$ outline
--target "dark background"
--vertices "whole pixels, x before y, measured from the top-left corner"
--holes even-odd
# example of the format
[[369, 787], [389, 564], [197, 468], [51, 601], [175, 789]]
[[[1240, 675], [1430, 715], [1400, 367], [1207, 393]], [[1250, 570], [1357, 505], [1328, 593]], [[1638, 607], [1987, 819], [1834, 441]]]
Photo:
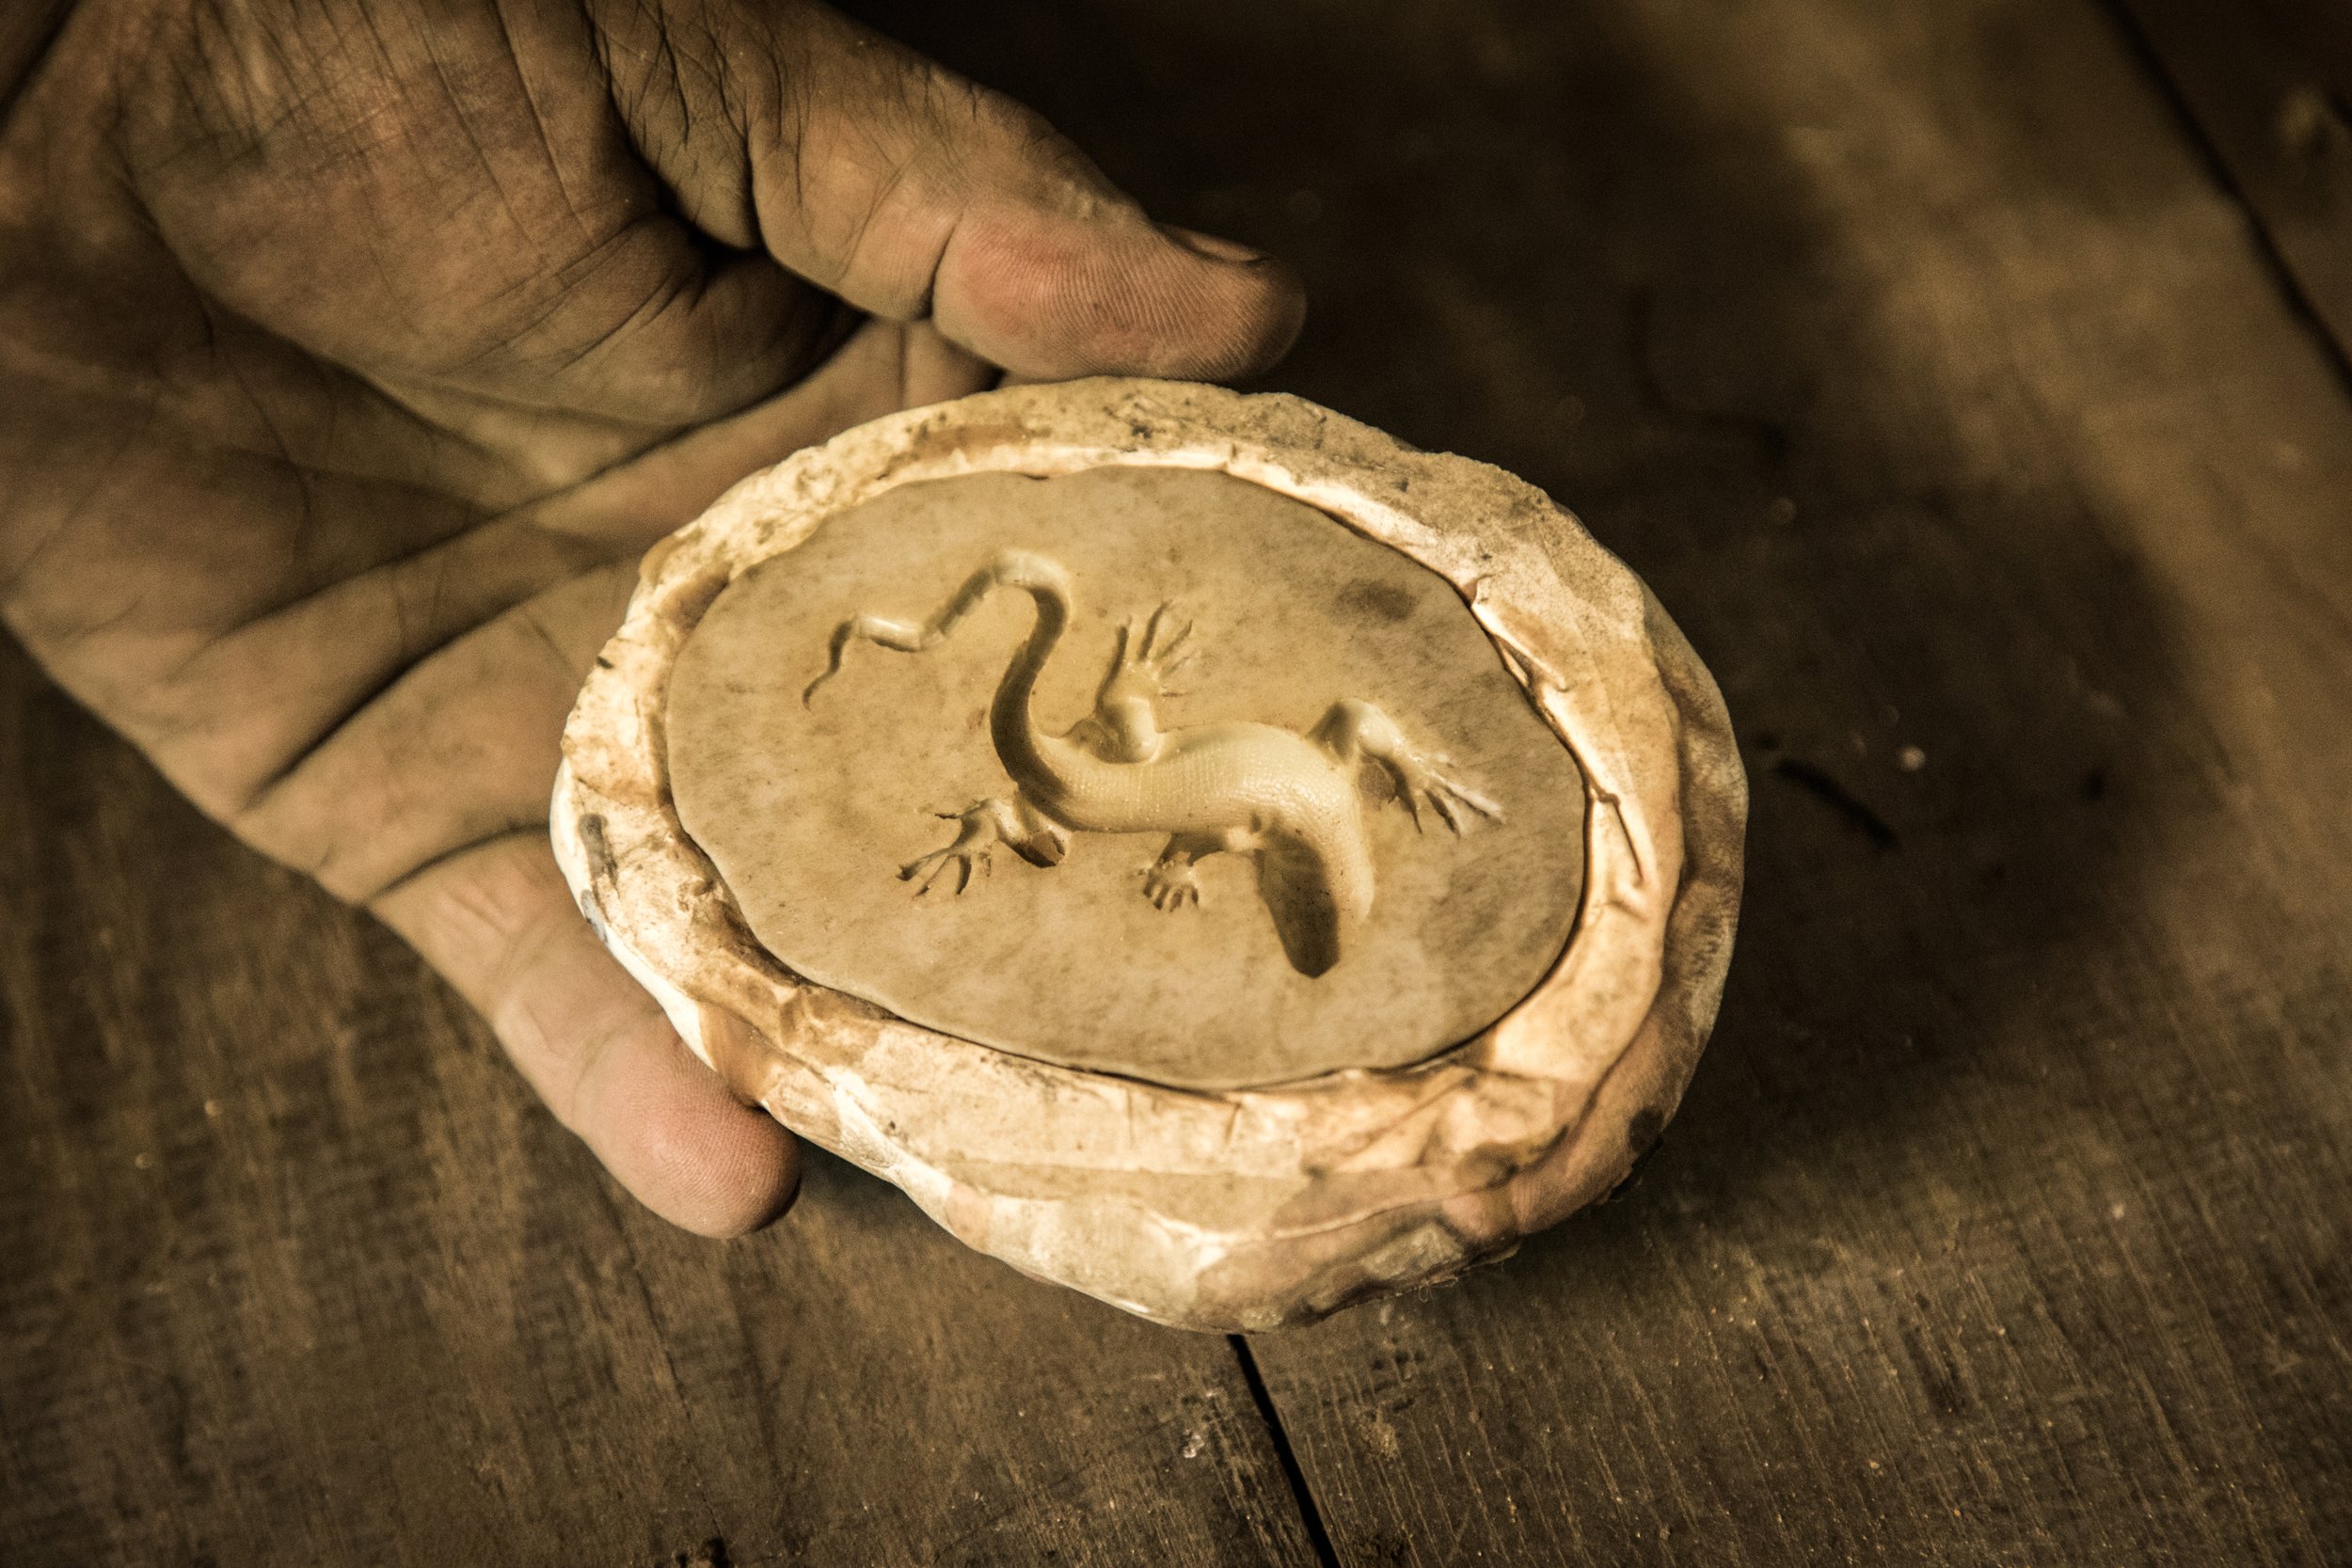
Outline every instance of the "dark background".
[[1721, 1028], [1680, 1117], [1629, 1191], [1458, 1284], [1248, 1342], [1164, 1332], [967, 1253], [885, 1185], [817, 1155], [800, 1209], [773, 1233], [724, 1245], [678, 1235], [634, 1207], [538, 1107], [466, 1010], [383, 930], [228, 842], [8, 648], [0, 661], [0, 1558], [11, 1562], [719, 1564], [2341, 1563], [2352, 1560], [2352, 401], [2348, 23], [2305, 0], [1017, 0], [860, 4], [857, 13], [1045, 111], [1162, 216], [1275, 248], [1305, 272], [1315, 314], [1275, 386], [1545, 485], [1651, 582], [1723, 681], [1754, 781], [1749, 895]]

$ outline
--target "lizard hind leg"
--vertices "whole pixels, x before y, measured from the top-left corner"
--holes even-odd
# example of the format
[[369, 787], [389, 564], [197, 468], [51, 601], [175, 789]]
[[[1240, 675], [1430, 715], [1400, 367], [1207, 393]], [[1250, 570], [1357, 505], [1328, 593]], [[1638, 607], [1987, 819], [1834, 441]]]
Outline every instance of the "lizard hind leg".
[[1017, 794], [1008, 801], [995, 802], [1006, 806], [1005, 816], [1010, 820], [999, 822], [1000, 837], [1024, 862], [1046, 869], [1060, 864], [1069, 848], [1069, 832], [1039, 811], [1025, 796]]
[[984, 799], [958, 813], [940, 813], [941, 817], [960, 823], [955, 840], [899, 867], [900, 880], [917, 882], [916, 896], [927, 895], [952, 868], [955, 879], [953, 893], [960, 895], [970, 886], [976, 871], [985, 874], [992, 869], [991, 851], [1000, 842], [1033, 865], [1057, 865], [1067, 851], [1067, 834], [1041, 816], [1025, 800], [1017, 796]]
[[1456, 836], [1466, 832], [1477, 818], [1501, 821], [1501, 808], [1453, 771], [1451, 761], [1443, 753], [1413, 747], [1394, 721], [1374, 704], [1344, 698], [1331, 706], [1308, 737], [1351, 770], [1368, 759], [1379, 767], [1394, 784], [1398, 799], [1417, 827], [1422, 826], [1423, 809], [1432, 810]]

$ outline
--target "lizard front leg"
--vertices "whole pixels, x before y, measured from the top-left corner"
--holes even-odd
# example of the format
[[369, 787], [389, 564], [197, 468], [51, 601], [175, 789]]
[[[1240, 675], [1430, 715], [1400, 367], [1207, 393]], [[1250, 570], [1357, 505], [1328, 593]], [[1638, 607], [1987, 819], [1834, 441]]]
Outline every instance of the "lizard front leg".
[[961, 825], [953, 842], [903, 865], [898, 872], [900, 880], [918, 881], [917, 896], [927, 894], [951, 864], [957, 877], [954, 894], [961, 895], [970, 885], [976, 866], [985, 874], [991, 867], [990, 851], [1001, 842], [1032, 864], [1048, 867], [1058, 863], [1067, 852], [1067, 834], [1021, 796], [984, 799], [958, 813], [937, 814]]
[[1162, 697], [1182, 695], [1167, 687], [1168, 677], [1191, 661], [1195, 652], [1186, 646], [1192, 628], [1190, 621], [1176, 626], [1174, 605], [1164, 603], [1146, 620], [1132, 620], [1120, 626], [1112, 663], [1098, 691], [1094, 710], [1065, 736], [1104, 760], [1125, 763], [1147, 763], [1158, 754], [1165, 738], [1158, 726], [1154, 704]]

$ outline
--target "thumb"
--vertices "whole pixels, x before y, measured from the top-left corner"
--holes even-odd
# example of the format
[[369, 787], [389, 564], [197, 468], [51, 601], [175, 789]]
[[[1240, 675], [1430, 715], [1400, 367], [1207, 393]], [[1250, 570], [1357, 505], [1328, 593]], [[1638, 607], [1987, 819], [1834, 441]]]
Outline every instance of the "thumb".
[[580, 1136], [618, 1180], [655, 1212], [685, 1228], [712, 1237], [739, 1235], [771, 1222], [789, 1205], [799, 1187], [799, 1152], [792, 1136], [764, 1112], [737, 1103], [718, 1077], [691, 1056], [652, 999], [603, 948], [576, 910], [542, 832], [524, 832], [487, 841], [431, 865], [373, 901], [373, 908], [465, 995], [490, 1023], [520, 1070], [564, 1124]]
[[694, 223], [728, 245], [764, 249], [788, 268], [875, 315], [903, 322], [927, 317], [948, 341], [1016, 374], [1040, 379], [1108, 372], [1230, 379], [1267, 367], [1288, 348], [1303, 319], [1302, 292], [1286, 267], [1229, 243], [1155, 224], [1041, 118], [812, 2], [755, 5], [747, 0], [612, 0], [591, 7], [613, 98], [639, 149]]

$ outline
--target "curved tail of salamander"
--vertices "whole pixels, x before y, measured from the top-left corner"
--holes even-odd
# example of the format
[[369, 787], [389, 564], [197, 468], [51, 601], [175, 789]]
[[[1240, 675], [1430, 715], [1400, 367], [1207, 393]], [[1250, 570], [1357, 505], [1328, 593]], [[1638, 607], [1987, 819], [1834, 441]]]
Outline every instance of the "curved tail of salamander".
[[1030, 551], [1005, 549], [970, 576], [938, 612], [923, 623], [903, 622], [866, 612], [842, 622], [831, 636], [827, 667], [804, 689], [803, 704], [811, 704], [818, 689], [841, 671], [850, 643], [862, 640], [899, 652], [921, 652], [940, 643], [995, 590], [1005, 587], [1027, 593], [1039, 607], [1037, 625], [1005, 678], [1009, 686], [1018, 678], [1032, 684], [1067, 624], [1072, 597], [1071, 576], [1058, 563]]

